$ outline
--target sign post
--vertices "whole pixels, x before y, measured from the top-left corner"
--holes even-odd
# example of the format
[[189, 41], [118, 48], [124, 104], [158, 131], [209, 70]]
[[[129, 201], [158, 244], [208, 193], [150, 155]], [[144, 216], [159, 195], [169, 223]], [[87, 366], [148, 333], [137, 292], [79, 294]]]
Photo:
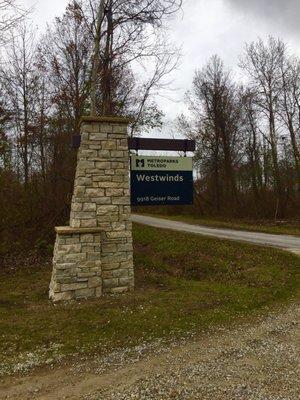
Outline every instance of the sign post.
[[131, 205], [188, 205], [193, 204], [193, 162], [191, 157], [148, 156], [131, 156]]

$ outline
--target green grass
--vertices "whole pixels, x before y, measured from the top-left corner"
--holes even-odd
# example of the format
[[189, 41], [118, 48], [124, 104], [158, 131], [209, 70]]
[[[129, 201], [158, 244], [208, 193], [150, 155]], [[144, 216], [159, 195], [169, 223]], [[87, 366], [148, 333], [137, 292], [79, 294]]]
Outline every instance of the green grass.
[[201, 225], [219, 228], [226, 228], [238, 230], [243, 230], [261, 232], [275, 234], [286, 234], [300, 236], [300, 221], [279, 222], [277, 223], [273, 221], [267, 220], [258, 220], [236, 219], [226, 219], [218, 218], [198, 217], [194, 215], [166, 215], [148, 214], [146, 215], [157, 217], [173, 220], [185, 222], [198, 225]]
[[180, 336], [192, 332], [196, 333], [216, 323], [225, 323], [238, 316], [245, 315], [277, 302], [285, 301], [299, 295], [299, 257], [279, 250], [243, 244], [135, 225], [134, 232], [136, 280], [136, 292], [116, 297], [104, 297], [98, 300], [75, 302], [54, 305], [48, 301], [48, 287], [52, 267], [18, 269], [15, 273], [0, 272], [0, 373], [9, 371], [16, 362], [26, 363], [31, 356], [25, 352], [35, 353], [41, 364], [50, 359], [80, 353], [102, 353], [121, 346], [132, 346], [143, 341]]

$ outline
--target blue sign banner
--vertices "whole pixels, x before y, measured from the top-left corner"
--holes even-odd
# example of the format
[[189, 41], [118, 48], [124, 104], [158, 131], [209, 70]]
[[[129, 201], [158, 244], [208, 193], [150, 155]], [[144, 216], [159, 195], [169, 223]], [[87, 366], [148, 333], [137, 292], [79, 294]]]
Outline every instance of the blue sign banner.
[[192, 158], [183, 157], [167, 157], [131, 156], [131, 201], [132, 205], [188, 205], [193, 204], [193, 181]]

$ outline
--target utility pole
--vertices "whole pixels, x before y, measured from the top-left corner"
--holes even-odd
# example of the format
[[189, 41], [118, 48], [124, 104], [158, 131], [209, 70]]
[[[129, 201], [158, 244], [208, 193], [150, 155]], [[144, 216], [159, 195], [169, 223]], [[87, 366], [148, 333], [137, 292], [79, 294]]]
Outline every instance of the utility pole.
[[91, 104], [90, 115], [95, 117], [96, 113], [96, 93], [97, 75], [99, 68], [99, 60], [100, 62], [99, 55], [100, 50], [101, 32], [101, 28], [102, 22], [104, 15], [105, 0], [100, 0], [100, 2], [97, 14], [96, 27], [96, 32], [94, 44], [94, 56], [92, 73], [91, 86]]

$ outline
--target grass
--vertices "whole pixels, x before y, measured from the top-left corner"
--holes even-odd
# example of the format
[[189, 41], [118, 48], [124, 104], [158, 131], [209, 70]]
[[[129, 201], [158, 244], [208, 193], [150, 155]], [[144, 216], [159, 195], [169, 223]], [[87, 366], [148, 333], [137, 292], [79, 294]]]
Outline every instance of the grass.
[[275, 234], [286, 234], [300, 236], [300, 221], [293, 221], [276, 223], [276, 222], [269, 220], [260, 220], [240, 219], [212, 218], [204, 217], [200, 217], [193, 215], [164, 215], [148, 214], [149, 216], [153, 216], [173, 220], [185, 222], [193, 224], [201, 225], [219, 228], [227, 228], [231, 229], [261, 232]]
[[96, 300], [53, 305], [48, 300], [48, 287], [52, 266], [19, 269], [13, 273], [0, 272], [0, 373], [22, 370], [31, 365], [41, 364], [77, 353], [101, 353], [123, 346], [132, 346], [145, 341], [184, 335], [190, 332], [199, 332], [216, 323], [225, 323], [238, 316], [248, 314], [279, 301], [285, 301], [299, 295], [299, 258], [283, 251], [182, 233], [135, 225], [134, 232], [136, 280], [136, 291], [119, 297], [106, 297]]

